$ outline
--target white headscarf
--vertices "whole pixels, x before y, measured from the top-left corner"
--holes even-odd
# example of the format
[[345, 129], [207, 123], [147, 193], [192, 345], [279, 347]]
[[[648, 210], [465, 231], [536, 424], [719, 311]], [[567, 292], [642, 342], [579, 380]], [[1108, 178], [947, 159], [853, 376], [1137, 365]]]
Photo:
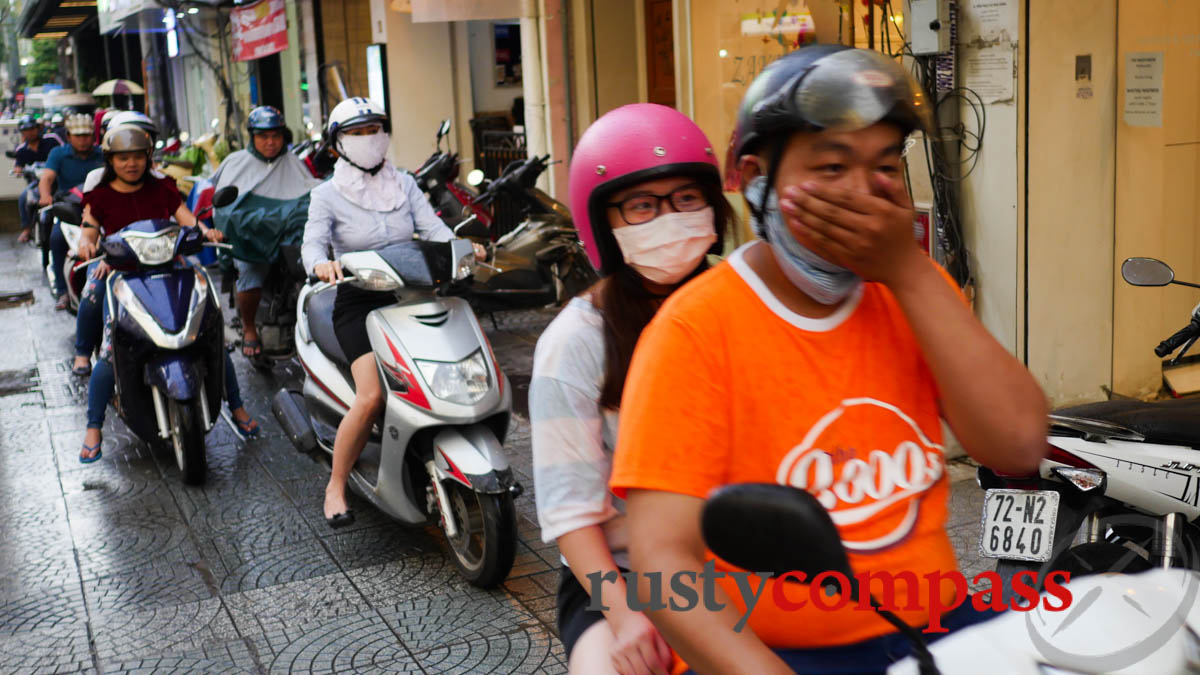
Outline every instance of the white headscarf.
[[406, 201], [406, 196], [401, 186], [401, 173], [391, 162], [386, 160], [380, 170], [373, 175], [356, 168], [340, 157], [335, 165], [332, 180], [337, 190], [348, 200], [365, 209], [387, 212], [400, 208]]

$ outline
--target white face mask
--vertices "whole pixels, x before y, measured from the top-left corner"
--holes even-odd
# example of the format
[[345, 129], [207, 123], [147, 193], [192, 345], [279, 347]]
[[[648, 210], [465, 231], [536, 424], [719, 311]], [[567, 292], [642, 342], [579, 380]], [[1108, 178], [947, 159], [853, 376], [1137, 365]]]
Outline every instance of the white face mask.
[[623, 254], [624, 260], [644, 278], [654, 283], [668, 285], [675, 284], [693, 271], [716, 240], [714, 225], [714, 211], [711, 206], [699, 211], [666, 213], [644, 224], [613, 229], [613, 234]]
[[338, 151], [360, 169], [369, 171], [380, 165], [385, 159], [390, 143], [390, 136], [382, 131], [371, 135], [357, 136], [342, 133], [338, 141]]

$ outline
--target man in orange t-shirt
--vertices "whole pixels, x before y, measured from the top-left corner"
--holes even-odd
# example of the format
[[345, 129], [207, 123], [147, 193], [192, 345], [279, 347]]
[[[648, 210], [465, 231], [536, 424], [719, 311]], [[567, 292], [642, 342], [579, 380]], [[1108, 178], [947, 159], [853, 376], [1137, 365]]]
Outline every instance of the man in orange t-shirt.
[[[701, 574], [713, 555], [705, 549], [698, 520], [705, 499], [712, 489], [735, 482], [775, 482], [806, 489], [828, 509], [848, 550], [855, 574], [912, 572], [918, 581], [914, 599], [905, 581], [894, 584], [897, 613], [914, 627], [929, 623], [932, 592], [949, 608], [965, 589], [948, 584], [931, 590], [925, 574], [953, 574], [959, 569], [945, 530], [948, 490], [939, 418], [944, 417], [972, 457], [1000, 471], [1025, 472], [1036, 467], [1045, 446], [1046, 402], [1034, 379], [974, 318], [951, 280], [920, 251], [913, 238], [913, 216], [901, 175], [903, 140], [923, 124], [924, 101], [898, 64], [875, 52], [832, 46], [802, 48], [772, 64], [749, 86], [740, 117], [736, 147], [745, 193], [763, 242], [750, 243], [673, 295], [642, 334], [627, 380], [611, 485], [627, 502], [633, 572], [661, 574], [661, 588], [671, 594], [677, 572]], [[807, 585], [768, 580], [758, 599], [743, 631], [734, 630], [747, 608], [734, 578], [719, 578], [715, 598], [722, 611], [700, 602], [684, 611], [651, 608], [647, 613], [683, 661], [701, 673], [879, 672], [908, 647], [886, 621], [869, 611], [817, 609]], [[940, 618], [950, 630], [981, 619], [967, 608]], [[637, 584], [642, 602], [650, 601], [650, 583]], [[776, 583], [787, 602], [775, 603]], [[737, 569], [717, 560], [717, 570]], [[702, 582], [692, 587], [703, 598]]]

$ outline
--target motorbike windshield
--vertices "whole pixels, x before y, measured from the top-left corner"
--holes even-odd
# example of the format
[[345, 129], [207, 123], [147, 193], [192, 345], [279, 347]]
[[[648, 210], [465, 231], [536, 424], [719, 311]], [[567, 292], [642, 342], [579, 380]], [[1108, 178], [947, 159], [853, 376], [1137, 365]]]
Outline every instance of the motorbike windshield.
[[451, 245], [446, 242], [410, 241], [388, 246], [376, 251], [379, 256], [392, 267], [407, 287], [420, 288], [430, 288], [439, 286], [451, 278], [453, 267], [451, 256]]

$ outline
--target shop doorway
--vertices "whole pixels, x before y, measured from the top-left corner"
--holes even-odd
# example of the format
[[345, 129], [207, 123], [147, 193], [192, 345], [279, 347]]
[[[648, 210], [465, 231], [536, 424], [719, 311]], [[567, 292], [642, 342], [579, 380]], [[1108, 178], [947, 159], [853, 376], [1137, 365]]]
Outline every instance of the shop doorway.
[[256, 81], [258, 90], [257, 105], [270, 105], [281, 111], [284, 109], [284, 102], [280, 55], [276, 53], [257, 60], [257, 76]]

